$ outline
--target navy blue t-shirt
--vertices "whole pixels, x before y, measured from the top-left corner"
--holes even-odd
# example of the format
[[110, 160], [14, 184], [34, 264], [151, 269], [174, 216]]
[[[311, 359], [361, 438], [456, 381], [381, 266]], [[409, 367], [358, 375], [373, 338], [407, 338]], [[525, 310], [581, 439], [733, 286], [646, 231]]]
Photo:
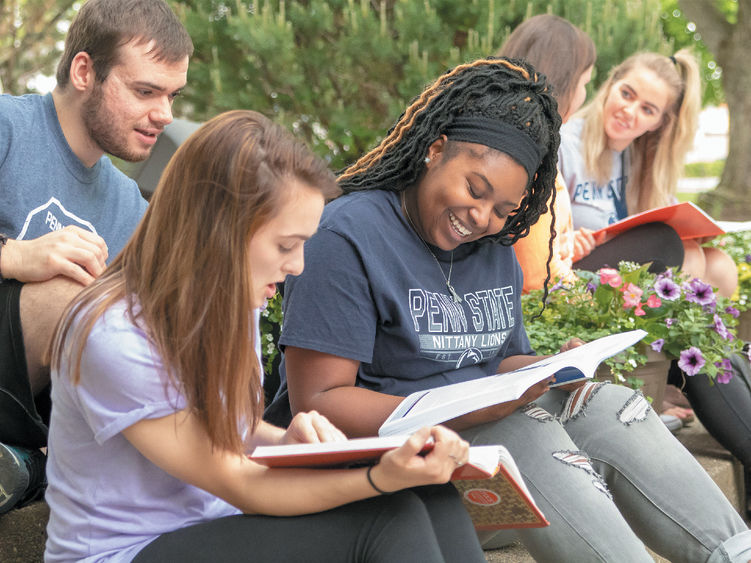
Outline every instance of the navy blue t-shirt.
[[[405, 396], [415, 391], [495, 374], [501, 360], [507, 356], [532, 353], [523, 325], [521, 306], [522, 272], [511, 248], [488, 242], [467, 243], [454, 250], [451, 282], [463, 300], [455, 304], [447, 290], [445, 278], [451, 265], [451, 253], [430, 245], [434, 258], [401, 213], [399, 195], [393, 192], [371, 190], [344, 195], [326, 206], [318, 232], [305, 244], [305, 271], [298, 277], [288, 279], [285, 285], [283, 330], [279, 344], [313, 350], [360, 361], [356, 385], [388, 394]], [[281, 367], [282, 387], [275, 402], [286, 401], [283, 362]]]

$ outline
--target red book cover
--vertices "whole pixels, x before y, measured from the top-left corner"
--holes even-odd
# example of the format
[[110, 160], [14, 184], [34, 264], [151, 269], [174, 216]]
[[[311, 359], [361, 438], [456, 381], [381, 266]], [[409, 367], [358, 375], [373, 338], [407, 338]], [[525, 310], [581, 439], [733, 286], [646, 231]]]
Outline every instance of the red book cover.
[[[336, 442], [307, 443], [269, 446], [259, 446], [249, 456], [251, 460], [270, 467], [306, 467], [327, 468], [340, 467], [352, 464], [358, 464], [363, 465], [375, 462], [387, 451], [400, 447], [409, 436], [391, 436], [386, 439], [381, 437], [371, 438], [359, 438]], [[422, 452], [426, 453], [432, 449], [432, 444], [428, 442]]]
[[[450, 479], [461, 495], [464, 505], [478, 530], [487, 530], [511, 528], [542, 527], [550, 525], [532, 498], [512, 457], [503, 446], [472, 446], [470, 450], [468, 463], [456, 469]], [[397, 435], [384, 437], [353, 439], [347, 441], [271, 446], [260, 446], [249, 456], [251, 460], [270, 467], [281, 468], [300, 467], [323, 468], [342, 467], [375, 463], [385, 452], [401, 446], [409, 436]], [[422, 453], [429, 452], [433, 444], [427, 444]]]
[[682, 240], [717, 236], [725, 233], [718, 223], [692, 202], [684, 202], [650, 210], [630, 216], [595, 232], [596, 237], [602, 233], [607, 233], [609, 238], [643, 224], [655, 222], [661, 222], [667, 224], [675, 230]]

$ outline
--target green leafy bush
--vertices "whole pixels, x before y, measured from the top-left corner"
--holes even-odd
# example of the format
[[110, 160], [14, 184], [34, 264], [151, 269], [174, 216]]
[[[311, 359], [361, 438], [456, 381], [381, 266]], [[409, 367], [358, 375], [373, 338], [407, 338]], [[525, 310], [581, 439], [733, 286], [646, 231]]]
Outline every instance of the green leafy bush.
[[626, 381], [624, 375], [647, 362], [647, 346], [675, 360], [687, 375], [706, 374], [712, 381], [725, 382], [732, 376], [728, 358], [731, 353], [741, 351], [742, 342], [733, 334], [739, 312], [729, 299], [717, 296], [711, 287], [697, 279], [690, 279], [673, 270], [657, 275], [648, 272], [648, 266], [621, 261], [618, 269], [604, 268], [595, 273], [577, 270], [575, 282], [553, 286], [542, 311], [542, 290], [535, 291], [523, 297], [527, 332], [534, 349], [543, 354], [554, 353], [571, 337], [579, 337], [587, 341], [613, 333], [637, 329], [644, 329], [648, 334], [640, 344], [606, 361], [617, 380]]

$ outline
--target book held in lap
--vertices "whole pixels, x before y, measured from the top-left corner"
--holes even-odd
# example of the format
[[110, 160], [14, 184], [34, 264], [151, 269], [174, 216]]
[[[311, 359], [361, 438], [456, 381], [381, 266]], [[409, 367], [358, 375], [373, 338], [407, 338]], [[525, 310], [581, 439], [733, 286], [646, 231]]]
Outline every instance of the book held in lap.
[[531, 386], [555, 374], [554, 387], [594, 377], [597, 366], [605, 359], [618, 353], [641, 340], [647, 333], [643, 330], [634, 330], [606, 336], [560, 353], [542, 359], [522, 368], [509, 372], [415, 392], [407, 396], [397, 407], [380, 427], [379, 435], [409, 434], [424, 426], [434, 425], [489, 406], [518, 399]]
[[[456, 469], [450, 481], [460, 493], [464, 505], [478, 530], [491, 530], [511, 528], [543, 527], [549, 524], [533, 499], [511, 455], [504, 446], [471, 446], [468, 463]], [[404, 435], [395, 436], [353, 439], [344, 441], [257, 447], [249, 457], [254, 461], [270, 467], [283, 468], [300, 467], [323, 468], [351, 467], [377, 463], [383, 453], [401, 446], [409, 437]], [[428, 442], [422, 453], [427, 454], [433, 446]]]

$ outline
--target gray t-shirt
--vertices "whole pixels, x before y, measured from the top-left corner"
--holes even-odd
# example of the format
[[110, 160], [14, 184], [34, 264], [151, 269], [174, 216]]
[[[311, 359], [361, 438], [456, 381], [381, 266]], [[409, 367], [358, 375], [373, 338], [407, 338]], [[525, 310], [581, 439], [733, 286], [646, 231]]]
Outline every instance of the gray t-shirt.
[[[401, 213], [398, 193], [373, 190], [344, 196], [326, 205], [319, 230], [305, 245], [305, 270], [298, 278], [288, 278], [285, 287], [283, 328], [280, 344], [313, 350], [360, 361], [356, 385], [389, 394], [404, 396], [415, 391], [495, 374], [501, 360], [507, 356], [532, 353], [523, 325], [521, 304], [522, 274], [512, 248], [486, 242], [466, 243], [454, 251], [451, 281], [462, 299], [460, 303], [452, 302], [440, 267], [447, 276], [452, 254], [431, 246], [432, 256]], [[277, 401], [286, 400], [283, 385]]]
[[75, 225], [100, 235], [108, 245], [109, 263], [126, 243], [144, 212], [147, 205], [134, 181], [115, 168], [108, 157], [104, 156], [91, 168], [85, 167], [72, 151], [63, 134], [51, 94], [44, 95], [0, 96], [0, 232], [14, 239], [24, 240], [33, 239], [70, 225]]
[[[585, 168], [583, 156], [581, 136], [584, 123], [582, 119], [575, 119], [566, 123], [561, 129], [561, 141], [559, 149], [559, 170], [570, 196], [573, 224], [575, 229], [584, 228], [597, 230], [626, 217], [625, 193], [624, 188], [628, 178], [623, 171], [623, 152], [611, 151], [612, 161], [610, 178], [606, 183], [600, 184], [594, 178], [594, 174]], [[623, 203], [619, 210], [619, 199]]]

